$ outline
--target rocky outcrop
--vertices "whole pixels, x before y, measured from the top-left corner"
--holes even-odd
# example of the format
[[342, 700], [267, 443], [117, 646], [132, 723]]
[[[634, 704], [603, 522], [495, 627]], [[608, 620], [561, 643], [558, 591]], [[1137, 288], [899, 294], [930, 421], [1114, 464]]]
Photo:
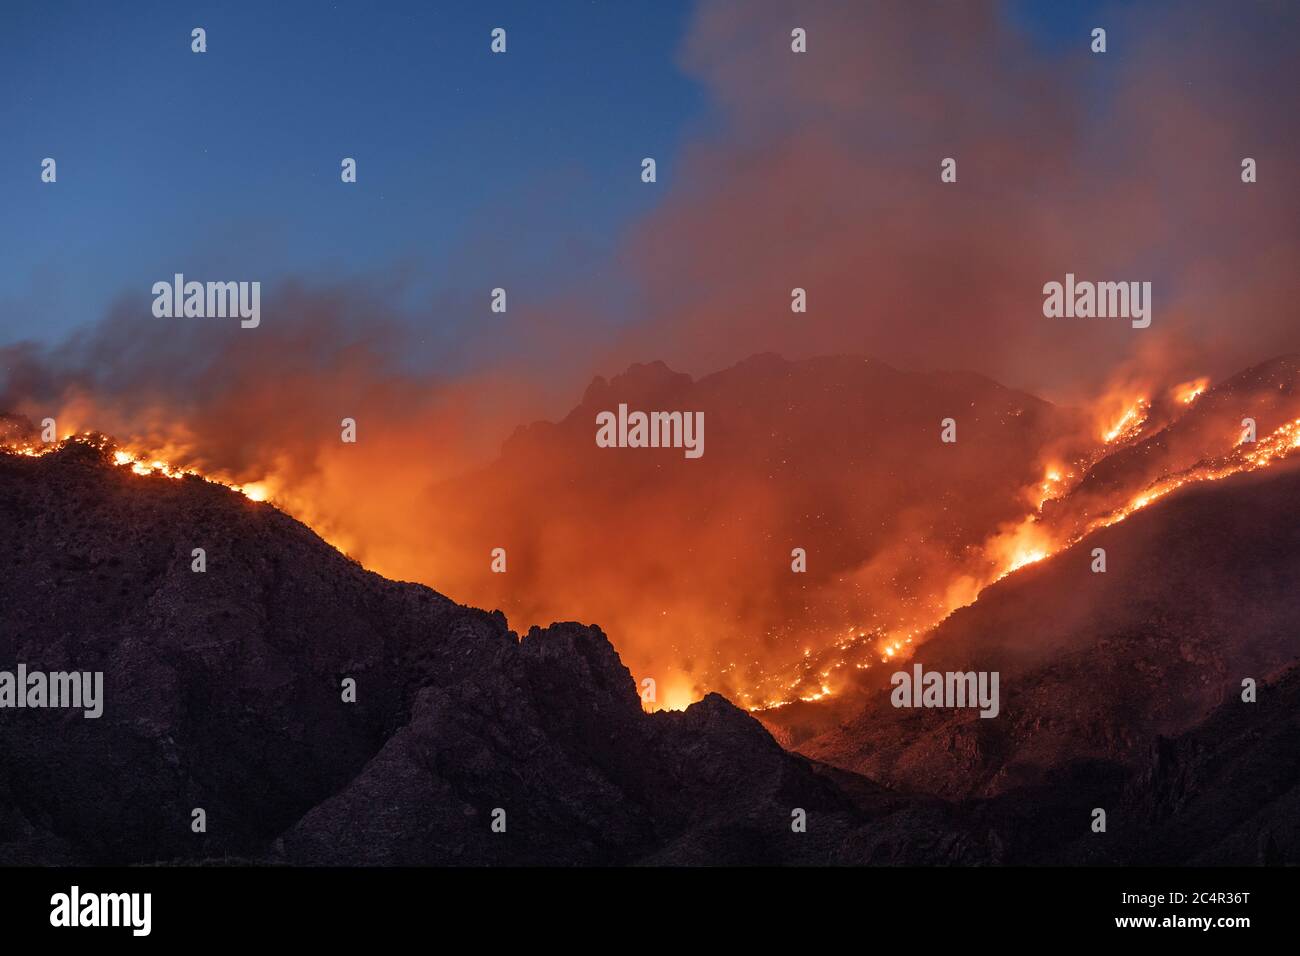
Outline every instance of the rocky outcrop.
[[[0, 510], [6, 531], [0, 553], [0, 667], [104, 672], [104, 716], [93, 720], [65, 710], [0, 710], [0, 861], [118, 863], [236, 858], [315, 864], [375, 864], [849, 862], [861, 851], [886, 859], [975, 859], [959, 837], [935, 848], [902, 849], [893, 837], [865, 835], [880, 821], [912, 809], [905, 799], [865, 806], [813, 763], [778, 746], [756, 720], [715, 694], [680, 713], [644, 713], [631, 675], [601, 630], [569, 622], [514, 635], [502, 615], [461, 607], [423, 586], [394, 583], [366, 571], [277, 510], [196, 478], [139, 477], [109, 464], [102, 451], [75, 442], [41, 459], [0, 455]], [[193, 548], [206, 549], [206, 572], [191, 570]], [[343, 702], [343, 680], [355, 681], [356, 703]], [[193, 810], [206, 814], [206, 833], [192, 831]], [[791, 829], [796, 810], [808, 817], [807, 833]]]
[[[753, 717], [715, 693], [681, 712], [644, 713], [631, 675], [600, 628], [565, 622], [517, 636], [500, 613], [464, 608], [425, 587], [392, 582], [366, 571], [278, 510], [195, 478], [138, 477], [86, 444], [74, 443], [39, 459], [0, 453], [0, 667], [104, 673], [103, 717], [68, 710], [0, 708], [0, 864], [196, 863], [217, 858], [295, 864], [653, 864], [992, 864], [1026, 862], [1295, 862], [1297, 679], [1261, 684], [1259, 705], [1224, 703], [1207, 723], [1159, 737], [1151, 711], [1116, 705], [1144, 681], [1217, 659], [1182, 626], [1164, 636], [1108, 634], [1111, 662], [1085, 682], [1085, 657], [1018, 663], [1006, 721], [947, 721], [924, 714], [874, 726], [855, 752], [885, 783], [783, 749]], [[1089, 834], [1087, 814], [1097, 805], [1112, 808], [1110, 837]], [[195, 547], [206, 550], [206, 571], [191, 570]], [[344, 700], [344, 681], [355, 682], [355, 703]], [[1220, 639], [1219, 657], [1238, 661]], [[1166, 696], [1189, 695], [1175, 682]], [[192, 827], [199, 808], [207, 829]]]

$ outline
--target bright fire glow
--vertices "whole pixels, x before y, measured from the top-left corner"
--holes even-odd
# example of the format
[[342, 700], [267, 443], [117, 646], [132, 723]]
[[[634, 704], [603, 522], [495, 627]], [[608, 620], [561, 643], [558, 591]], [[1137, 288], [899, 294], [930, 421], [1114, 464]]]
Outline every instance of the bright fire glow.
[[1109, 427], [1104, 429], [1102, 435], [1104, 441], [1109, 444], [1122, 440], [1126, 440], [1138, 434], [1146, 420], [1150, 410], [1150, 402], [1144, 397], [1140, 397], [1125, 409], [1118, 419]]
[[[905, 613], [877, 612], [846, 602], [846, 613], [871, 612], [852, 627], [832, 626], [830, 633], [794, 633], [777, 637], [800, 641], [801, 659], [786, 667], [772, 667], [759, 649], [738, 663], [698, 664], [691, 674], [660, 678], [657, 703], [645, 705], [647, 710], [682, 710], [711, 689], [721, 690], [752, 712], [841, 697], [856, 673], [878, 666], [895, 667], [911, 657], [915, 649], [950, 613], [975, 601], [984, 589], [1030, 565], [1046, 560], [1095, 531], [1119, 522], [1189, 484], [1216, 480], [1268, 466], [1300, 449], [1300, 419], [1290, 420], [1255, 442], [1242, 441], [1236, 428], [1223, 434], [1222, 446], [1183, 470], [1162, 476], [1145, 487], [1134, 485], [1105, 497], [1073, 497], [1072, 490], [1095, 461], [1141, 435], [1152, 409], [1146, 394], [1167, 394], [1179, 410], [1193, 406], [1208, 387], [1208, 379], [1195, 379], [1168, 391], [1128, 389], [1118, 395], [1111, 412], [1091, 418], [1097, 429], [1083, 448], [1057, 453], [1042, 462], [1041, 481], [1028, 481], [1021, 500], [1024, 517], [1008, 522], [980, 543], [972, 546], [926, 590], [914, 590]], [[242, 481], [229, 474], [173, 465], [174, 461], [196, 461], [191, 443], [119, 446], [99, 434], [83, 432], [64, 438], [106, 451], [112, 464], [141, 476], [180, 479], [193, 475], [227, 487], [256, 502], [273, 501], [320, 533], [329, 526], [278, 469], [257, 481]], [[27, 456], [43, 456], [62, 446], [29, 441], [3, 444], [4, 451]], [[1058, 507], [1042, 510], [1048, 500], [1058, 500]], [[347, 550], [337, 537], [334, 545]]]
[[672, 675], [656, 688], [656, 700], [652, 702], [644, 699], [642, 705], [644, 710], [651, 712], [663, 710], [672, 711], [684, 710], [702, 696], [689, 679], [683, 676]]
[[259, 502], [266, 501], [270, 495], [268, 482], [255, 482], [239, 486], [235, 488], [251, 500]]
[[1171, 393], [1174, 400], [1181, 404], [1188, 405], [1192, 403], [1205, 391], [1209, 384], [1209, 378], [1203, 377], [1177, 385]]
[[1046, 502], [1060, 496], [1066, 489], [1068, 478], [1073, 478], [1074, 474], [1063, 465], [1055, 464], [1049, 464], [1046, 468], [1043, 479], [1034, 489], [1032, 500], [1037, 510], [1041, 510]]
[[254, 501], [266, 501], [271, 496], [269, 480], [241, 485], [228, 480], [223, 477], [205, 474], [193, 469], [176, 467], [154, 454], [119, 447], [106, 437], [90, 431], [67, 436], [63, 442], [34, 444], [30, 442], [4, 444], [0, 446], [6, 452], [32, 457], [37, 457], [57, 451], [66, 442], [76, 442], [103, 450], [113, 448], [110, 460], [115, 466], [128, 469], [138, 476], [150, 476], [157, 475], [173, 479], [179, 479], [191, 476], [224, 486], [242, 494]]
[[[1053, 527], [1038, 514], [1029, 515], [1021, 523], [1008, 525], [986, 542], [981, 551], [987, 570], [953, 578], [930, 621], [916, 625], [904, 644], [888, 639], [874, 645], [877, 661], [895, 665], [911, 653], [914, 638], [917, 644], [952, 612], [975, 601], [984, 588], [1027, 566], [1042, 561], [1077, 543], [1090, 533], [1115, 524], [1189, 484], [1212, 481], [1265, 468], [1300, 448], [1300, 419], [1294, 419], [1255, 443], [1239, 442], [1220, 458], [1208, 457], [1190, 469], [1154, 482], [1116, 509], [1073, 526]], [[846, 667], [847, 673], [870, 665], [853, 659], [859, 654], [864, 633], [854, 626], [847, 637], [836, 640], [816, 664], [827, 674]], [[822, 682], [813, 693], [798, 691], [809, 686], [808, 681], [798, 676], [788, 684], [794, 695], [768, 696], [763, 704], [748, 707], [752, 712], [787, 706], [796, 700], [815, 701], [831, 695], [835, 687]], [[1108, 442], [1134, 436], [1140, 430], [1149, 410], [1145, 398], [1134, 402], [1104, 435]], [[1064, 493], [1073, 474], [1059, 465], [1049, 465], [1036, 492]], [[1184, 405], [1193, 402], [1202, 389], [1184, 392]]]

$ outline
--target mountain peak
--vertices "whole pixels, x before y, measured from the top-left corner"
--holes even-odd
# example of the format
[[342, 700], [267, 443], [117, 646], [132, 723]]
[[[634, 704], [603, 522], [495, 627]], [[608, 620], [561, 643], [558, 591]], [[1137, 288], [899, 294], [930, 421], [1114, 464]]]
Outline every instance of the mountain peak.
[[612, 403], [645, 404], [690, 387], [694, 380], [689, 375], [673, 371], [665, 362], [657, 360], [647, 363], [634, 363], [622, 372], [607, 380], [602, 376], [595, 377], [586, 389], [581, 404], [583, 408], [606, 407]]

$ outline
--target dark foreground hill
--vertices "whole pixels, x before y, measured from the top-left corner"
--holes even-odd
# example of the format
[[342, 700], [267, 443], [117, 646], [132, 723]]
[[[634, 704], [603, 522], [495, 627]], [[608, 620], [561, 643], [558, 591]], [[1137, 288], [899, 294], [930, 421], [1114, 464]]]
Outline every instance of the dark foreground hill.
[[[365, 571], [278, 510], [200, 480], [134, 476], [91, 447], [75, 443], [42, 458], [0, 455], [0, 670], [103, 671], [105, 712], [96, 720], [71, 710], [0, 709], [0, 864], [194, 862], [226, 857], [297, 864], [980, 863], [1059, 860], [1294, 862], [1295, 751], [1297, 679], [1260, 690], [1269, 705], [1246, 710], [1225, 703], [1209, 722], [1175, 739], [1151, 739], [1149, 760], [1046, 767], [1032, 786], [953, 801], [888, 787], [783, 750], [756, 721], [715, 694], [681, 713], [644, 714], [631, 676], [599, 628], [562, 623], [517, 637], [501, 615], [462, 607], [423, 586], [395, 583]], [[1111, 838], [1090, 835], [1088, 810], [1114, 806]], [[206, 572], [191, 571], [194, 548], [206, 549]], [[206, 814], [206, 833], [191, 829], [197, 807]], [[346, 679], [356, 682], [356, 703], [343, 702]], [[806, 833], [790, 827], [798, 810], [807, 814]]]
[[[982, 851], [947, 837], [953, 811], [941, 803], [879, 798], [870, 814], [807, 760], [782, 750], [755, 720], [715, 695], [681, 713], [644, 714], [631, 676], [600, 629], [565, 623], [515, 636], [502, 615], [464, 608], [423, 586], [391, 582], [364, 570], [278, 510], [201, 480], [134, 476], [86, 445], [73, 444], [42, 458], [0, 455], [0, 670], [103, 670], [105, 707], [99, 720], [68, 710], [0, 709], [0, 863], [173, 861], [233, 856], [300, 863], [411, 863], [847, 862], [879, 854], [886, 860], [978, 860]], [[206, 811], [207, 833], [192, 833], [193, 809]], [[796, 808], [809, 815], [806, 834], [790, 829]], [[193, 548], [206, 549], [206, 572], [191, 570]], [[341, 684], [356, 681], [356, 703], [343, 702]], [[505, 833], [492, 830], [495, 810], [505, 811]]]

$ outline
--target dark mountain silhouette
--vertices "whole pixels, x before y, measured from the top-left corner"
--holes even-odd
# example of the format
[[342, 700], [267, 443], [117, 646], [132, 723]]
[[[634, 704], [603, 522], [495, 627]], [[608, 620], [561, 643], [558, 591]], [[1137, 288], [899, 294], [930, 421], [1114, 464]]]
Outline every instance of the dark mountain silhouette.
[[[631, 676], [600, 629], [564, 623], [517, 638], [500, 615], [461, 607], [423, 586], [390, 582], [361, 568], [276, 509], [196, 478], [139, 477], [111, 465], [101, 450], [76, 441], [39, 459], [0, 453], [0, 607], [0, 668], [104, 671], [105, 714], [95, 721], [66, 710], [0, 710], [0, 863], [193, 861], [224, 856], [301, 863], [404, 863], [853, 862], [864, 854], [886, 861], [974, 862], [988, 856], [979, 843], [936, 834], [960, 824], [943, 803], [892, 798], [862, 780], [853, 786], [870, 796], [870, 812], [824, 769], [781, 749], [755, 720], [714, 694], [682, 713], [644, 714]], [[341, 702], [341, 680], [357, 681], [357, 703]], [[811, 819], [807, 834], [790, 830], [795, 807]], [[207, 833], [191, 832], [192, 809], [206, 810]], [[190, 570], [195, 547], [206, 548], [207, 572]], [[506, 833], [490, 829], [495, 808], [506, 810]]]
[[[1002, 715], [991, 721], [968, 712], [894, 710], [883, 688], [890, 667], [872, 670], [863, 712], [794, 753], [782, 748], [759, 722], [715, 693], [682, 712], [644, 713], [632, 675], [600, 628], [565, 622], [515, 635], [502, 614], [463, 607], [424, 586], [392, 582], [365, 570], [279, 510], [197, 478], [143, 477], [111, 464], [108, 448], [75, 440], [42, 457], [0, 454], [0, 669], [104, 671], [104, 717], [88, 721], [79, 711], [0, 709], [0, 864], [196, 862], [222, 858], [301, 864], [697, 864], [1300, 863], [1296, 828], [1300, 640], [1293, 631], [1300, 605], [1299, 466], [1292, 464], [1184, 489], [1044, 562], [1019, 570], [947, 620], [914, 658], [930, 669], [1001, 671]], [[1240, 701], [1242, 678], [1259, 681], [1259, 703]], [[1107, 548], [1108, 572], [1090, 572], [1090, 550]], [[1108, 810], [1108, 833], [1088, 830], [1095, 807]], [[193, 809], [206, 811], [207, 833], [191, 831]], [[205, 548], [207, 571], [191, 571], [194, 548]], [[344, 679], [356, 680], [356, 703], [341, 700]], [[807, 832], [791, 830], [795, 810], [807, 814]], [[505, 811], [506, 832], [493, 832], [495, 810]], [[651, 368], [648, 383], [676, 381]]]

